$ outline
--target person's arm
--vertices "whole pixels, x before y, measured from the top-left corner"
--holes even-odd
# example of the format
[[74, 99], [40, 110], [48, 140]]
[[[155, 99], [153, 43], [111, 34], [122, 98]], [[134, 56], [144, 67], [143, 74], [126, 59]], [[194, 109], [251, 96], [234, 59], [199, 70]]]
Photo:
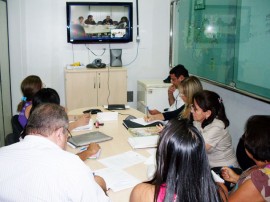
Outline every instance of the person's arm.
[[224, 185], [226, 184], [220, 183], [217, 182], [217, 183], [219, 187], [219, 193], [222, 199], [222, 201], [227, 202], [228, 200], [228, 190], [226, 186]]
[[76, 128], [81, 126], [88, 125], [91, 117], [89, 113], [85, 114], [84, 114], [80, 116], [79, 117], [79, 118], [73, 122], [69, 123], [69, 128], [67, 128], [71, 131]]
[[169, 105], [171, 106], [175, 101], [175, 99], [174, 94], [173, 94], [176, 89], [174, 85], [171, 85], [168, 89], [168, 97]]
[[206, 145], [205, 143], [206, 151], [209, 151], [212, 147], [212, 146], [206, 143]]
[[130, 195], [130, 202], [153, 202], [154, 200], [154, 198], [155, 186], [150, 184], [145, 183], [141, 183], [137, 185], [133, 188], [133, 189]]
[[162, 113], [164, 118], [164, 120], [169, 120], [173, 118], [177, 118], [182, 111], [183, 109], [184, 111], [185, 105], [184, 105], [178, 109], [175, 109], [177, 110]]
[[259, 201], [265, 201], [265, 200], [260, 193], [253, 183], [251, 179], [249, 179], [244, 182], [244, 183], [239, 186], [237, 190], [229, 195], [229, 202], [237, 202], [241, 201], [242, 202]]
[[102, 189], [105, 193], [107, 196], [106, 190], [107, 192], [107, 188], [105, 180], [101, 177], [96, 175], [94, 175], [94, 178], [96, 182]]
[[240, 177], [238, 174], [237, 174], [231, 169], [227, 167], [223, 167], [221, 170], [221, 174], [224, 180], [229, 181], [227, 182], [231, 182], [235, 184], [237, 183]]
[[151, 109], [153, 110], [148, 110], [149, 114], [152, 115], [160, 114], [161, 112], [156, 109]]
[[27, 106], [25, 110], [25, 117], [28, 119], [30, 115], [30, 112], [32, 108], [32, 103], [31, 105]]
[[164, 117], [162, 113], [159, 114], [151, 115], [149, 115], [145, 116], [144, 119], [146, 122], [149, 122], [158, 120], [163, 121], [164, 119]]
[[83, 162], [84, 161], [91, 156], [95, 154], [99, 151], [100, 147], [99, 144], [95, 143], [90, 143], [88, 147], [86, 148], [88, 149], [77, 154], [80, 158]]

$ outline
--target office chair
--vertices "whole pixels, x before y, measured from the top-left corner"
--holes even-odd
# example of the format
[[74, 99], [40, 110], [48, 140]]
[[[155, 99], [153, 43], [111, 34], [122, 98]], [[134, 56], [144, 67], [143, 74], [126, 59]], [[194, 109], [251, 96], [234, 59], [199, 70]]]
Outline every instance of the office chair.
[[5, 145], [9, 145], [14, 143], [19, 142], [20, 135], [23, 130], [23, 128], [20, 124], [18, 120], [19, 115], [15, 115], [11, 118], [11, 122], [13, 133], [8, 134], [5, 139]]

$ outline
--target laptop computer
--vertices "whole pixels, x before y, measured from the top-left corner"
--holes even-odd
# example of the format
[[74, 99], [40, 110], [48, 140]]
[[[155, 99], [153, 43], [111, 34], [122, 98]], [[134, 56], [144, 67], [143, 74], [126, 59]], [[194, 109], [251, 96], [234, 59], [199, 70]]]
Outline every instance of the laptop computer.
[[77, 147], [85, 146], [88, 145], [93, 142], [97, 143], [110, 140], [113, 139], [112, 137], [105, 134], [99, 131], [93, 131], [95, 132], [91, 132], [75, 136], [72, 137], [68, 139], [68, 142], [74, 146]]

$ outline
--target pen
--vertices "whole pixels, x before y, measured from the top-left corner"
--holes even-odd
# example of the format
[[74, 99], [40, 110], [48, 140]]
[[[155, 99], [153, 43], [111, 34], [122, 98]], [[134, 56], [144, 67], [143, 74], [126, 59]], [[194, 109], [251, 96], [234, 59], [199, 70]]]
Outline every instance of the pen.
[[87, 149], [87, 147], [83, 147], [79, 150], [82, 151], [88, 150]]
[[147, 105], [146, 110], [146, 114], [148, 118], [149, 116], [149, 107]]

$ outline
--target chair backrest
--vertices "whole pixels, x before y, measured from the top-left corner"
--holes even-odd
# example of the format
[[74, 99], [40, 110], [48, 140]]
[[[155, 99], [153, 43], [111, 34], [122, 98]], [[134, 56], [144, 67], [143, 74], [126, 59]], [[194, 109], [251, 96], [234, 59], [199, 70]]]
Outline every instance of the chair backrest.
[[23, 130], [23, 128], [20, 123], [18, 119], [19, 116], [18, 115], [14, 115], [11, 120], [12, 127], [14, 139], [15, 139], [15, 142], [19, 142], [20, 135]]
[[18, 115], [14, 115], [11, 119], [11, 122], [13, 133], [8, 134], [5, 138], [5, 146], [18, 142], [19, 142], [20, 137], [21, 133], [23, 130], [23, 128], [19, 122], [18, 117], [19, 117]]

